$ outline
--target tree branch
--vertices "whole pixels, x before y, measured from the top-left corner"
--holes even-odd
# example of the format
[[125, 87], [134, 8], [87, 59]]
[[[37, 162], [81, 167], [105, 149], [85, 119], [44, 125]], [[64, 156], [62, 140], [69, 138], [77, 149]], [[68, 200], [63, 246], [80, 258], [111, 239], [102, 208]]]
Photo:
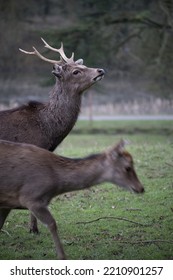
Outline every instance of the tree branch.
[[140, 37], [141, 34], [143, 30], [141, 27], [138, 31], [131, 34], [118, 44], [116, 45], [116, 49], [119, 49], [120, 48], [127, 43], [127, 42], [136, 37]]
[[113, 241], [117, 241], [121, 243], [133, 244], [137, 244], [144, 243], [144, 244], [151, 243], [160, 243], [158, 242], [163, 243], [168, 243], [173, 244], [173, 240], [164, 240], [159, 239], [155, 240], [137, 240], [133, 242], [134, 241], [126, 240], [122, 241], [124, 240], [115, 240]]
[[113, 219], [129, 222], [137, 225], [144, 226], [151, 226], [148, 224], [144, 224], [130, 220], [126, 218], [117, 217], [109, 216], [103, 216], [105, 217], [100, 217], [96, 219], [88, 221], [80, 221], [75, 224], [87, 224], [99, 221], [99, 220], [108, 219]]
[[0, 232], [5, 233], [9, 236], [11, 237], [11, 235], [8, 231], [1, 229]]
[[166, 25], [155, 21], [150, 19], [147, 17], [140, 18], [132, 17], [122, 17], [114, 19], [105, 17], [105, 24], [109, 25], [112, 24], [120, 24], [125, 23], [136, 24], [140, 24], [147, 25], [153, 28], [161, 29], [165, 28], [165, 29], [170, 31], [172, 30], [172, 26], [169, 24]]
[[167, 165], [173, 167], [173, 164], [166, 162], [164, 163]]

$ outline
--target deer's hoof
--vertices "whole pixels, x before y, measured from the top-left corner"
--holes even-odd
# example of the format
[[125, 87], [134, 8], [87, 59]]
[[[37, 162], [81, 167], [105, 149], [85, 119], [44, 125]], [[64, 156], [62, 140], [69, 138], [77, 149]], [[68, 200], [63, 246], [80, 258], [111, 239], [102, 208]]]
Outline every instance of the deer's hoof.
[[36, 234], [37, 235], [41, 233], [39, 231], [38, 228], [30, 228], [30, 231], [29, 232], [33, 234]]

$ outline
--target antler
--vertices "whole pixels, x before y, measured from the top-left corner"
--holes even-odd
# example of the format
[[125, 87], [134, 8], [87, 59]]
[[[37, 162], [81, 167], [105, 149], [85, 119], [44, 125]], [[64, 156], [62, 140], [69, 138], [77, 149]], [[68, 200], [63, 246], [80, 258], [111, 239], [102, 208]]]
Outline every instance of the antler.
[[73, 55], [69, 58], [67, 58], [64, 52], [63, 47], [63, 43], [61, 43], [61, 47], [58, 49], [56, 49], [52, 47], [49, 45], [48, 44], [42, 37], [41, 39], [44, 43], [46, 48], [47, 48], [51, 50], [59, 53], [61, 58], [61, 59], [63, 59], [59, 61], [55, 60], [53, 60], [49, 59], [40, 54], [36, 48], [34, 47], [33, 46], [34, 51], [30, 52], [24, 50], [20, 48], [18, 49], [22, 52], [26, 54], [32, 55], [36, 55], [37, 56], [43, 60], [53, 64], [58, 64], [63, 62], [61, 61], [63, 60], [66, 63], [70, 63], [74, 62], [74, 53], [71, 54]]
[[70, 63], [74, 62], [74, 53], [71, 54], [73, 55], [69, 58], [68, 59], [64, 52], [63, 45], [62, 41], [61, 43], [61, 47], [58, 49], [51, 47], [42, 37], [41, 39], [44, 43], [46, 48], [47, 48], [55, 52], [58, 52], [63, 60], [64, 60], [64, 62]]
[[61, 61], [52, 60], [45, 57], [39, 53], [35, 47], [33, 47], [34, 51], [33, 52], [29, 52], [24, 50], [20, 48], [19, 49], [20, 51], [26, 54], [32, 55], [36, 55], [37, 56], [43, 60], [53, 64], [57, 64], [61, 62]]

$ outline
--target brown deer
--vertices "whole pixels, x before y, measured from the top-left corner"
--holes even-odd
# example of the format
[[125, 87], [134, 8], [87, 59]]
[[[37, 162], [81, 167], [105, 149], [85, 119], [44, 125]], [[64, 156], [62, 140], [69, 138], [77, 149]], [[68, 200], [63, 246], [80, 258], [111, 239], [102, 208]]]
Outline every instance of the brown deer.
[[[29, 52], [19, 49], [26, 54], [36, 55], [43, 60], [53, 64], [53, 69], [52, 73], [56, 76], [56, 83], [50, 94], [49, 102], [46, 104], [32, 101], [27, 104], [17, 108], [0, 112], [0, 139], [17, 142], [33, 144], [42, 148], [52, 151], [59, 145], [72, 129], [76, 121], [80, 111], [82, 92], [91, 86], [97, 81], [102, 79], [104, 75], [104, 70], [102, 69], [89, 68], [83, 65], [81, 59], [74, 62], [74, 54], [69, 58], [65, 55], [62, 43], [60, 49], [55, 49], [49, 45], [42, 39], [45, 44], [45, 47], [60, 54], [60, 59], [59, 61], [48, 59], [43, 56], [34, 48], [34, 52]], [[35, 217], [31, 215], [30, 232], [38, 233], [37, 221]]]
[[58, 235], [56, 222], [49, 211], [47, 207], [53, 197], [63, 193], [87, 188], [105, 182], [110, 182], [138, 193], [144, 192], [144, 189], [135, 172], [132, 157], [127, 151], [124, 151], [124, 141], [122, 140], [115, 146], [102, 153], [89, 156], [85, 158], [73, 159], [55, 155], [44, 149], [28, 144], [16, 143], [0, 140], [0, 229], [1, 229], [9, 212], [13, 209], [28, 209], [43, 223], [48, 226], [55, 244], [57, 256], [61, 259], [65, 259], [65, 254]]

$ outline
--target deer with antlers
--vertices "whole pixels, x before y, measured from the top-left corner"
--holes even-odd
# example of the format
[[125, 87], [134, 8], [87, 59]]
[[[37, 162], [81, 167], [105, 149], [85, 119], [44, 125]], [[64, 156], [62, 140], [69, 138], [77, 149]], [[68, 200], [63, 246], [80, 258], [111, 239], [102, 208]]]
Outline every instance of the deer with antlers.
[[[82, 93], [98, 81], [102, 79], [105, 73], [103, 69], [89, 68], [83, 65], [83, 60], [81, 59], [74, 62], [74, 53], [69, 59], [65, 54], [63, 48], [63, 44], [61, 44], [61, 48], [56, 49], [48, 45], [46, 41], [42, 39], [45, 45], [45, 47], [55, 52], [58, 52], [60, 56], [60, 60], [52, 60], [45, 57], [39, 53], [37, 49], [33, 47], [34, 51], [30, 52], [19, 49], [24, 53], [30, 55], [35, 55], [47, 62], [53, 64], [53, 73], [56, 79], [56, 82], [54, 87], [50, 93], [50, 97], [48, 103], [43, 103], [32, 101], [27, 104], [14, 109], [6, 110], [0, 112], [0, 139], [16, 142], [33, 144], [50, 151], [54, 151], [55, 149], [69, 133], [73, 127], [78, 117], [80, 110]], [[34, 233], [39, 233], [35, 216], [31, 215], [30, 231]]]

